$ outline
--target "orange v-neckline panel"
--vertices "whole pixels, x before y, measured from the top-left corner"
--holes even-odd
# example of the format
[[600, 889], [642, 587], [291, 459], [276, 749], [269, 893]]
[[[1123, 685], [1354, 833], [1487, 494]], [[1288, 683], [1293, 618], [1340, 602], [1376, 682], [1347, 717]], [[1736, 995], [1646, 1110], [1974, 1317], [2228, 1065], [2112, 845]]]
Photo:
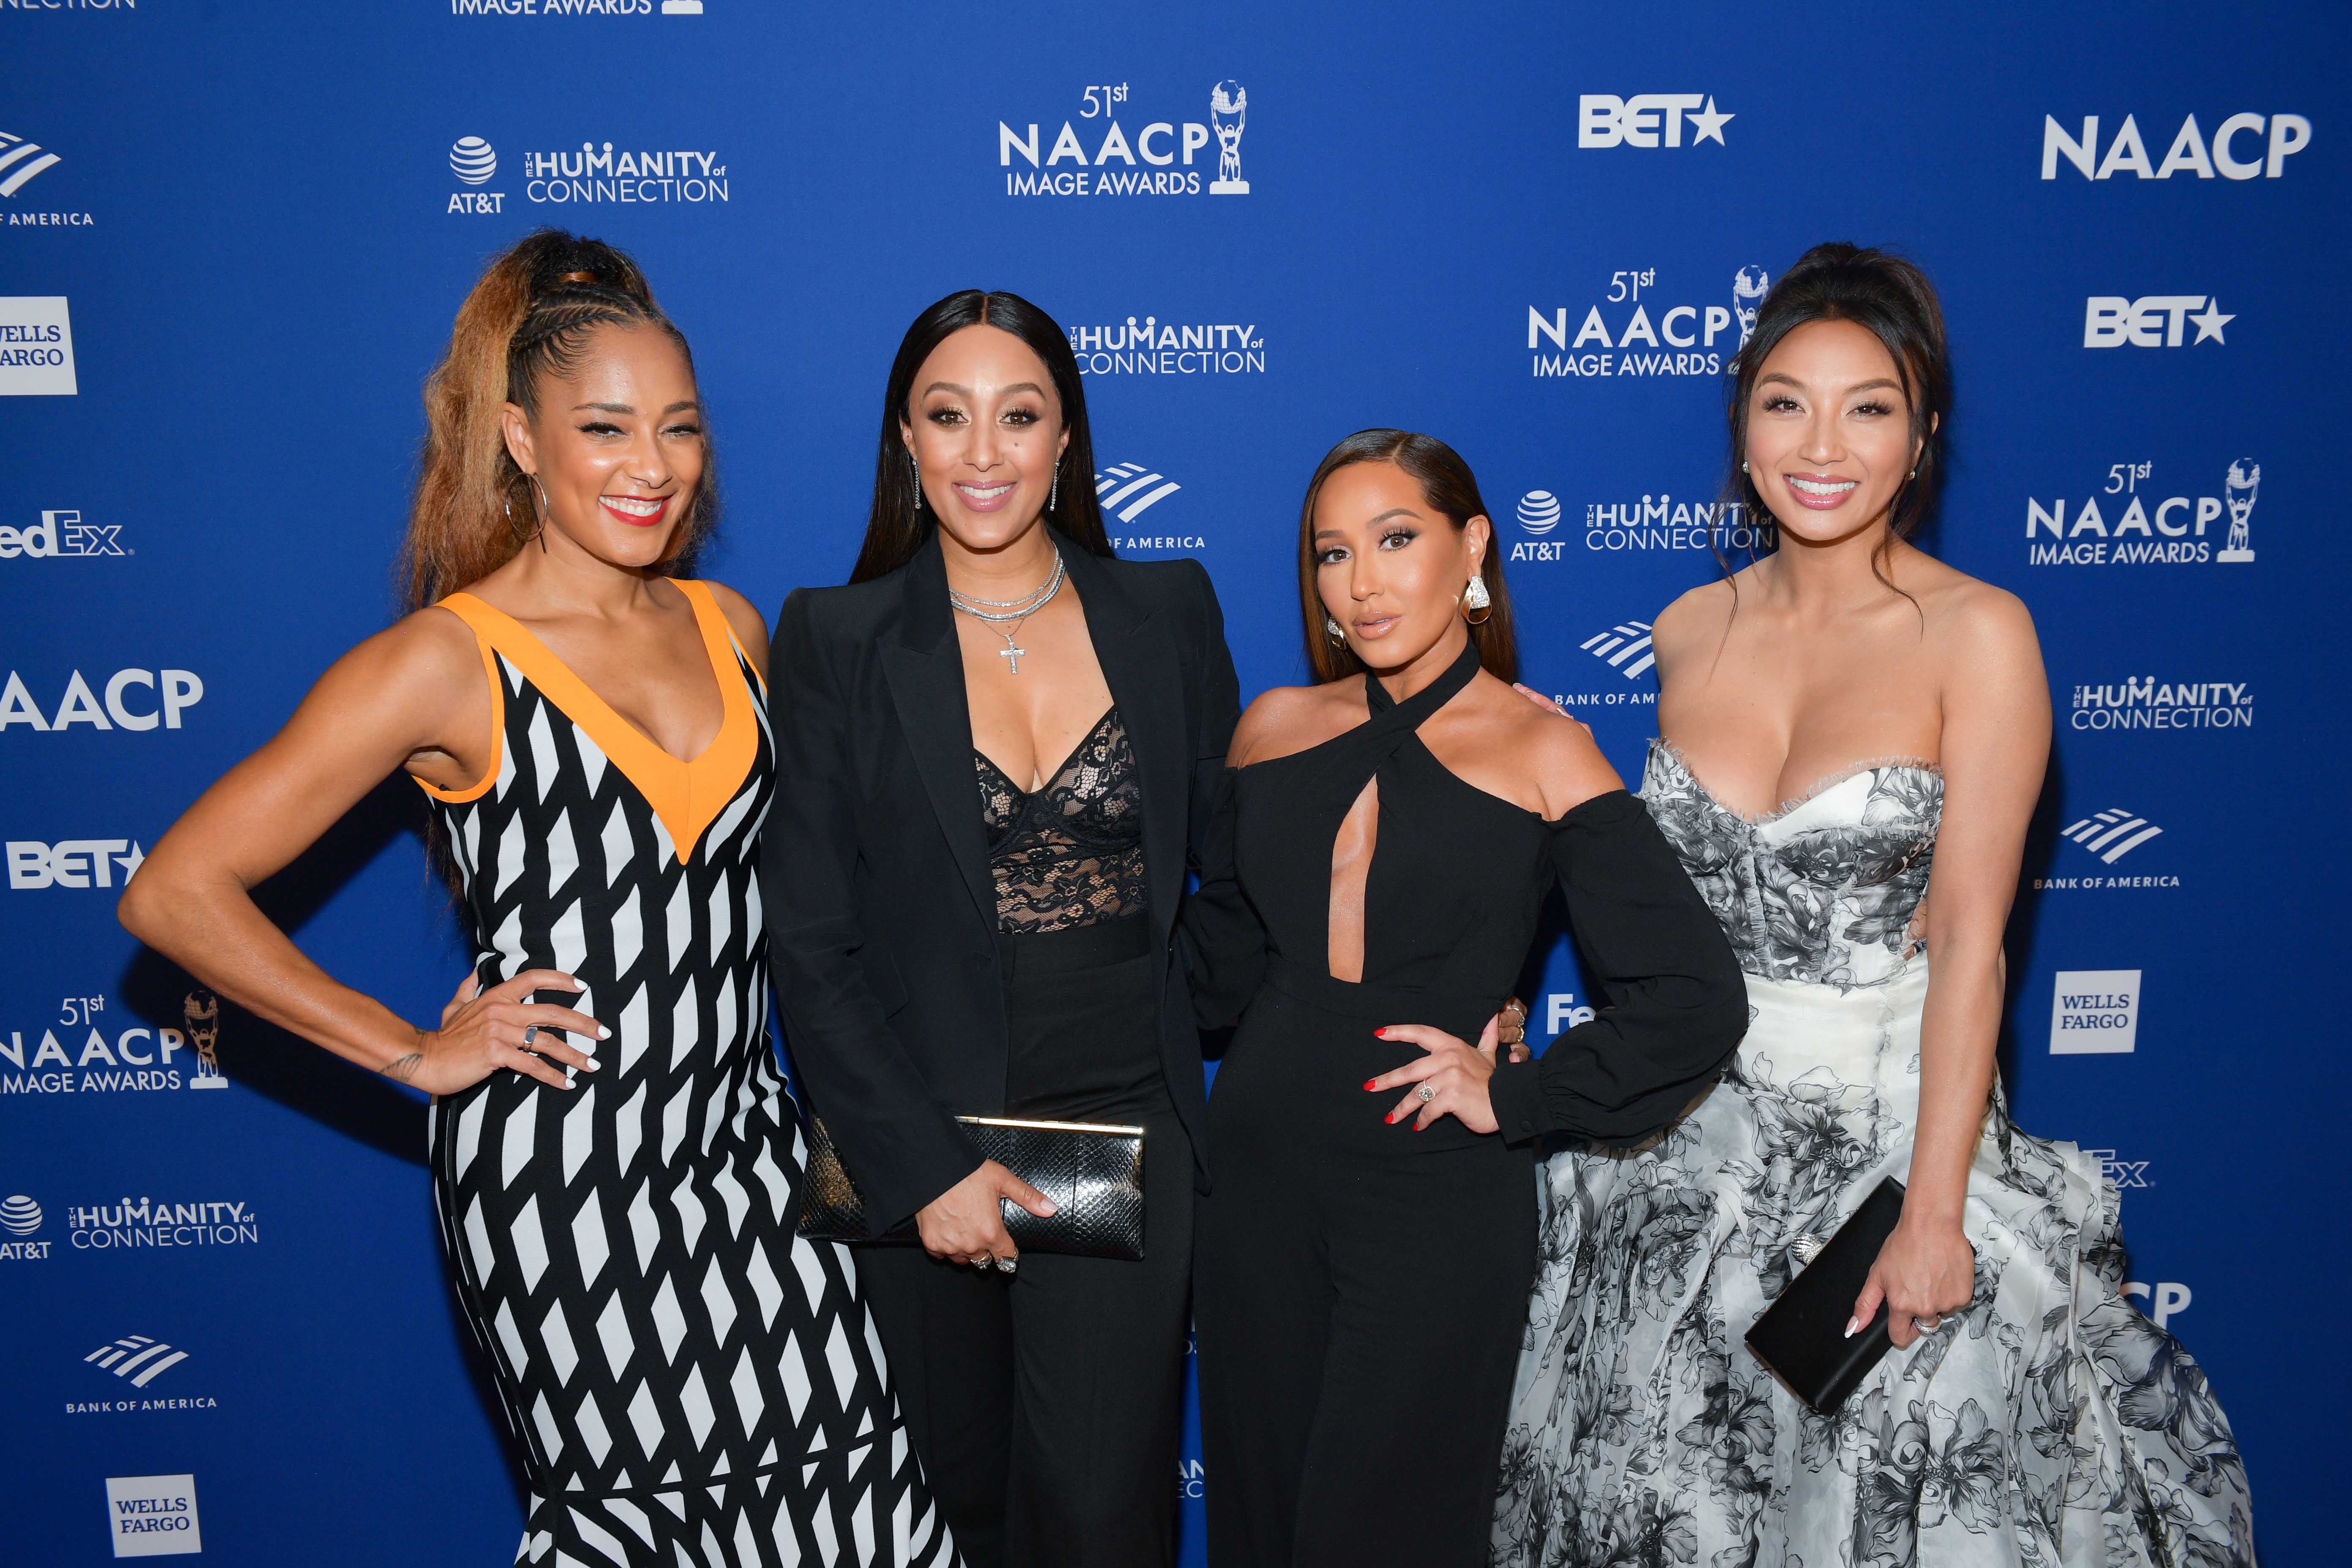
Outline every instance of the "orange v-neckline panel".
[[[466, 621], [482, 643], [508, 659], [631, 781], [669, 833], [678, 863], [687, 863], [701, 836], [736, 797], [756, 758], [758, 727], [749, 686], [741, 677], [731, 631], [707, 584], [696, 580], [671, 580], [688, 600], [723, 703], [719, 731], [699, 755], [687, 761], [668, 752], [603, 700], [533, 632], [505, 613], [467, 593], [452, 594], [438, 603]], [[473, 798], [490, 782], [488, 778], [464, 797], [431, 792], [444, 799]], [[500, 761], [494, 755], [489, 775], [496, 776]]]

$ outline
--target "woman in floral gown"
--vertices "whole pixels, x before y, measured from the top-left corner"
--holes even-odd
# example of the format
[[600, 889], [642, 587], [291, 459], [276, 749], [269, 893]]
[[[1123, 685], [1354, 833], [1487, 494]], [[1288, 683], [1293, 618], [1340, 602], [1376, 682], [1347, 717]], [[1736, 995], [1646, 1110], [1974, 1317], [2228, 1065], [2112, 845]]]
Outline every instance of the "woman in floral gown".
[[[1906, 542], [1927, 510], [1948, 383], [1939, 310], [1924, 275], [1882, 253], [1823, 245], [1804, 257], [1769, 295], [1738, 364], [1730, 422], [1738, 497], [1780, 522], [1777, 552], [1670, 605], [1654, 629], [1663, 697], [1642, 794], [1728, 935], [1748, 978], [1751, 1027], [1723, 1082], [1643, 1148], [1558, 1152], [1544, 1169], [1542, 1261], [1522, 1356], [1493, 1541], [1496, 1564], [1727, 1568], [2235, 1567], [2253, 1561], [2248, 1483], [2226, 1417], [2186, 1351], [2123, 1300], [2117, 1191], [2078, 1147], [2026, 1135], [2010, 1121], [1993, 1067], [2006, 970], [2000, 945], [2050, 741], [2049, 695], [2030, 617], [2012, 596], [1937, 563]], [[1885, 1308], [1895, 1349], [1832, 1416], [1810, 1412], [1745, 1348], [1744, 1334], [1820, 1245], [1887, 1175], [1907, 1183], [1903, 1212], [1853, 1309], [1857, 1324]]]

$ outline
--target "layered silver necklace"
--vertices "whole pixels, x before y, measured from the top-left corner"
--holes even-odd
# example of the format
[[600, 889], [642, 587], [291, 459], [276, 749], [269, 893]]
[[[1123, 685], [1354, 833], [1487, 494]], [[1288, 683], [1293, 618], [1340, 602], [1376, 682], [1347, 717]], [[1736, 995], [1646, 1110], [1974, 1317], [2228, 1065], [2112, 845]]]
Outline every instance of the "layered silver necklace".
[[1019, 658], [1028, 651], [1019, 647], [1014, 637], [1020, 626], [1054, 598], [1066, 580], [1066, 564], [1056, 545], [1053, 570], [1044, 585], [1017, 599], [1000, 602], [977, 599], [950, 589], [951, 607], [987, 625], [1007, 643], [998, 655], [1008, 659], [1012, 672], [1019, 673]]

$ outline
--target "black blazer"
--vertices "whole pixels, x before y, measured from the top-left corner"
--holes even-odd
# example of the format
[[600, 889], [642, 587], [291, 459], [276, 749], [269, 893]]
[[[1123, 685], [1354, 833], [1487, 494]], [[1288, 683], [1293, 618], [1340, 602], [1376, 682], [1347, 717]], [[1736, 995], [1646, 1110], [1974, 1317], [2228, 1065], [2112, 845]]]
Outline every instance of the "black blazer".
[[[814, 1113], [821, 1116], [879, 1225], [894, 1226], [961, 1180], [982, 1163], [952, 1117], [1003, 1111], [1008, 1060], [1007, 1027], [998, 963], [994, 882], [988, 864], [962, 667], [940, 547], [935, 538], [903, 569], [859, 585], [793, 591], [782, 605], [771, 660], [770, 712], [777, 755], [776, 797], [762, 837], [764, 904], [782, 1013], [799, 1083]], [[1203, 1170], [1204, 1073], [1188, 990], [1171, 935], [1238, 710], [1238, 690], [1217, 600], [1206, 573], [1194, 560], [1141, 563], [1096, 557], [1065, 540], [1062, 550], [1102, 668], [1136, 752], [1145, 814], [1143, 844], [1155, 940], [1164, 955], [1160, 1034], [1168, 1087]]]

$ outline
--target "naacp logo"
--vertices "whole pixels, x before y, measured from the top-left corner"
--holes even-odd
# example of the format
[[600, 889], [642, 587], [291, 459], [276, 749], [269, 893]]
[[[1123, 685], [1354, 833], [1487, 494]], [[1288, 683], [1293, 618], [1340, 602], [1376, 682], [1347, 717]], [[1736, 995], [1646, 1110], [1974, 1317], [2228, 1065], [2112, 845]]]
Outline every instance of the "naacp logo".
[[2142, 971], [2059, 971], [2054, 977], [2050, 1047], [2051, 1054], [2126, 1054], [2135, 1051]]
[[[1659, 294], [1657, 268], [1615, 271], [1601, 301], [1591, 303], [1571, 339], [1569, 306], [1558, 306], [1548, 315], [1538, 306], [1528, 306], [1526, 339], [1534, 377], [1713, 376], [1722, 373], [1726, 353], [1745, 343], [1770, 280], [1764, 268], [1751, 265], [1738, 268], [1731, 280], [1727, 303], [1670, 303]], [[1546, 342], [1556, 353], [1539, 352]]]
[[2070, 727], [2079, 731], [2251, 729], [2254, 721], [2254, 699], [2247, 683], [2221, 681], [2174, 681], [2149, 677], [2127, 677], [2120, 682], [2074, 686]]
[[0, 691], [0, 735], [20, 724], [38, 732], [60, 732], [79, 724], [100, 731], [120, 729], [137, 731], [183, 728], [184, 710], [202, 701], [205, 685], [194, 672], [183, 669], [131, 669], [117, 670], [105, 679], [102, 708], [100, 697], [79, 669], [72, 672], [53, 715], [46, 713], [19, 673], [12, 669]]
[[1162, 321], [1156, 315], [1127, 316], [1124, 321], [1066, 330], [1082, 374], [1155, 374], [1171, 375], [1263, 374], [1266, 368], [1265, 343], [1255, 324]]
[[2097, 296], [2087, 297], [2083, 347], [2098, 349], [2121, 347], [2177, 348], [2184, 345], [2184, 326], [2194, 323], [2198, 331], [2190, 345], [2210, 342], [2227, 344], [2223, 328], [2237, 315], [2220, 311], [2218, 299], [2203, 295], [2169, 294], [2137, 297]]
[[21, 528], [0, 526], [0, 559], [123, 556], [132, 553], [120, 540], [121, 525], [86, 523], [78, 510], [42, 510], [39, 523]]
[[[2134, 116], [2126, 114], [2102, 158], [2099, 154], [2099, 117], [2084, 116], [2078, 138], [2070, 134], [2055, 117], [2045, 115], [2040, 178], [2056, 181], [2062, 158], [2087, 180], [2105, 181], [2125, 173], [2142, 180], [2167, 180], [2184, 173], [2207, 181], [2219, 175], [2232, 182], [2281, 177], [2285, 160], [2308, 145], [2313, 130], [2309, 119], [2297, 113], [2267, 116], [2259, 113], [2241, 112], [2222, 120], [2208, 143], [2193, 113], [2185, 118], [2161, 163], [2153, 166]], [[2241, 145], [2252, 155], [2240, 156]]]
[[0, 298], [0, 395], [76, 395], [78, 392], [68, 306], [65, 296]]
[[[2152, 459], [2110, 465], [2105, 483], [2075, 508], [2067, 497], [2055, 497], [2045, 506], [2039, 497], [2028, 498], [2025, 521], [2029, 565], [2121, 566], [2153, 564], [2246, 563], [2255, 560], [2249, 531], [2261, 481], [2261, 465], [2247, 458], [2229, 464], [2218, 495], [2160, 497]], [[2226, 517], [2229, 522], [2217, 552], [2210, 530]], [[2105, 510], [2120, 507], [2111, 524]], [[2145, 497], [2137, 489], [2142, 482], [2151, 484]]]
[[578, 152], [526, 153], [521, 156], [525, 195], [532, 205], [722, 205], [731, 200], [728, 167], [716, 152], [675, 148], [619, 148], [608, 140], [600, 144], [583, 141]]
[[[12, 1030], [0, 1038], [0, 1096], [144, 1092], [226, 1087], [217, 1059], [218, 1003], [209, 993], [198, 992], [188, 997], [184, 1012], [184, 1030], [136, 1024], [110, 1034], [97, 1018], [108, 1009], [104, 995], [65, 998], [58, 1019], [40, 1030], [38, 1041], [28, 1043], [26, 1031]], [[72, 1043], [78, 1030], [84, 1034], [78, 1049]]]
[[1517, 520], [1524, 531], [1538, 537], [1549, 534], [1558, 526], [1561, 517], [1561, 509], [1559, 501], [1550, 492], [1538, 489], [1523, 496], [1517, 510]]
[[1685, 117], [1689, 124], [1691, 147], [1709, 141], [1725, 147], [1723, 128], [1735, 115], [1718, 111], [1712, 95], [1692, 94], [1643, 94], [1626, 99], [1601, 93], [1579, 96], [1579, 148], [1682, 148]]
[[2145, 1311], [2159, 1330], [2166, 1328], [2171, 1317], [2188, 1309], [2193, 1301], [2193, 1293], [2187, 1285], [2177, 1282], [2159, 1281], [2152, 1287], [2145, 1282], [2126, 1281], [2119, 1293], [2126, 1298], [2139, 1297], [2147, 1302]]
[[[1024, 131], [998, 121], [998, 153], [1006, 195], [1027, 196], [1142, 196], [1247, 195], [1253, 187], [1243, 173], [1241, 149], [1247, 119], [1248, 94], [1240, 82], [1228, 79], [1210, 89], [1207, 121], [1153, 120], [1130, 134], [1119, 117], [1121, 107], [1131, 102], [1129, 83], [1083, 86], [1076, 116], [1064, 121], [1049, 146], [1044, 142], [1041, 122], [1026, 122]], [[1213, 141], [1217, 150], [1215, 172], [1204, 184], [1196, 159], [1203, 163]], [[1079, 122], [1096, 121], [1081, 132]]]

